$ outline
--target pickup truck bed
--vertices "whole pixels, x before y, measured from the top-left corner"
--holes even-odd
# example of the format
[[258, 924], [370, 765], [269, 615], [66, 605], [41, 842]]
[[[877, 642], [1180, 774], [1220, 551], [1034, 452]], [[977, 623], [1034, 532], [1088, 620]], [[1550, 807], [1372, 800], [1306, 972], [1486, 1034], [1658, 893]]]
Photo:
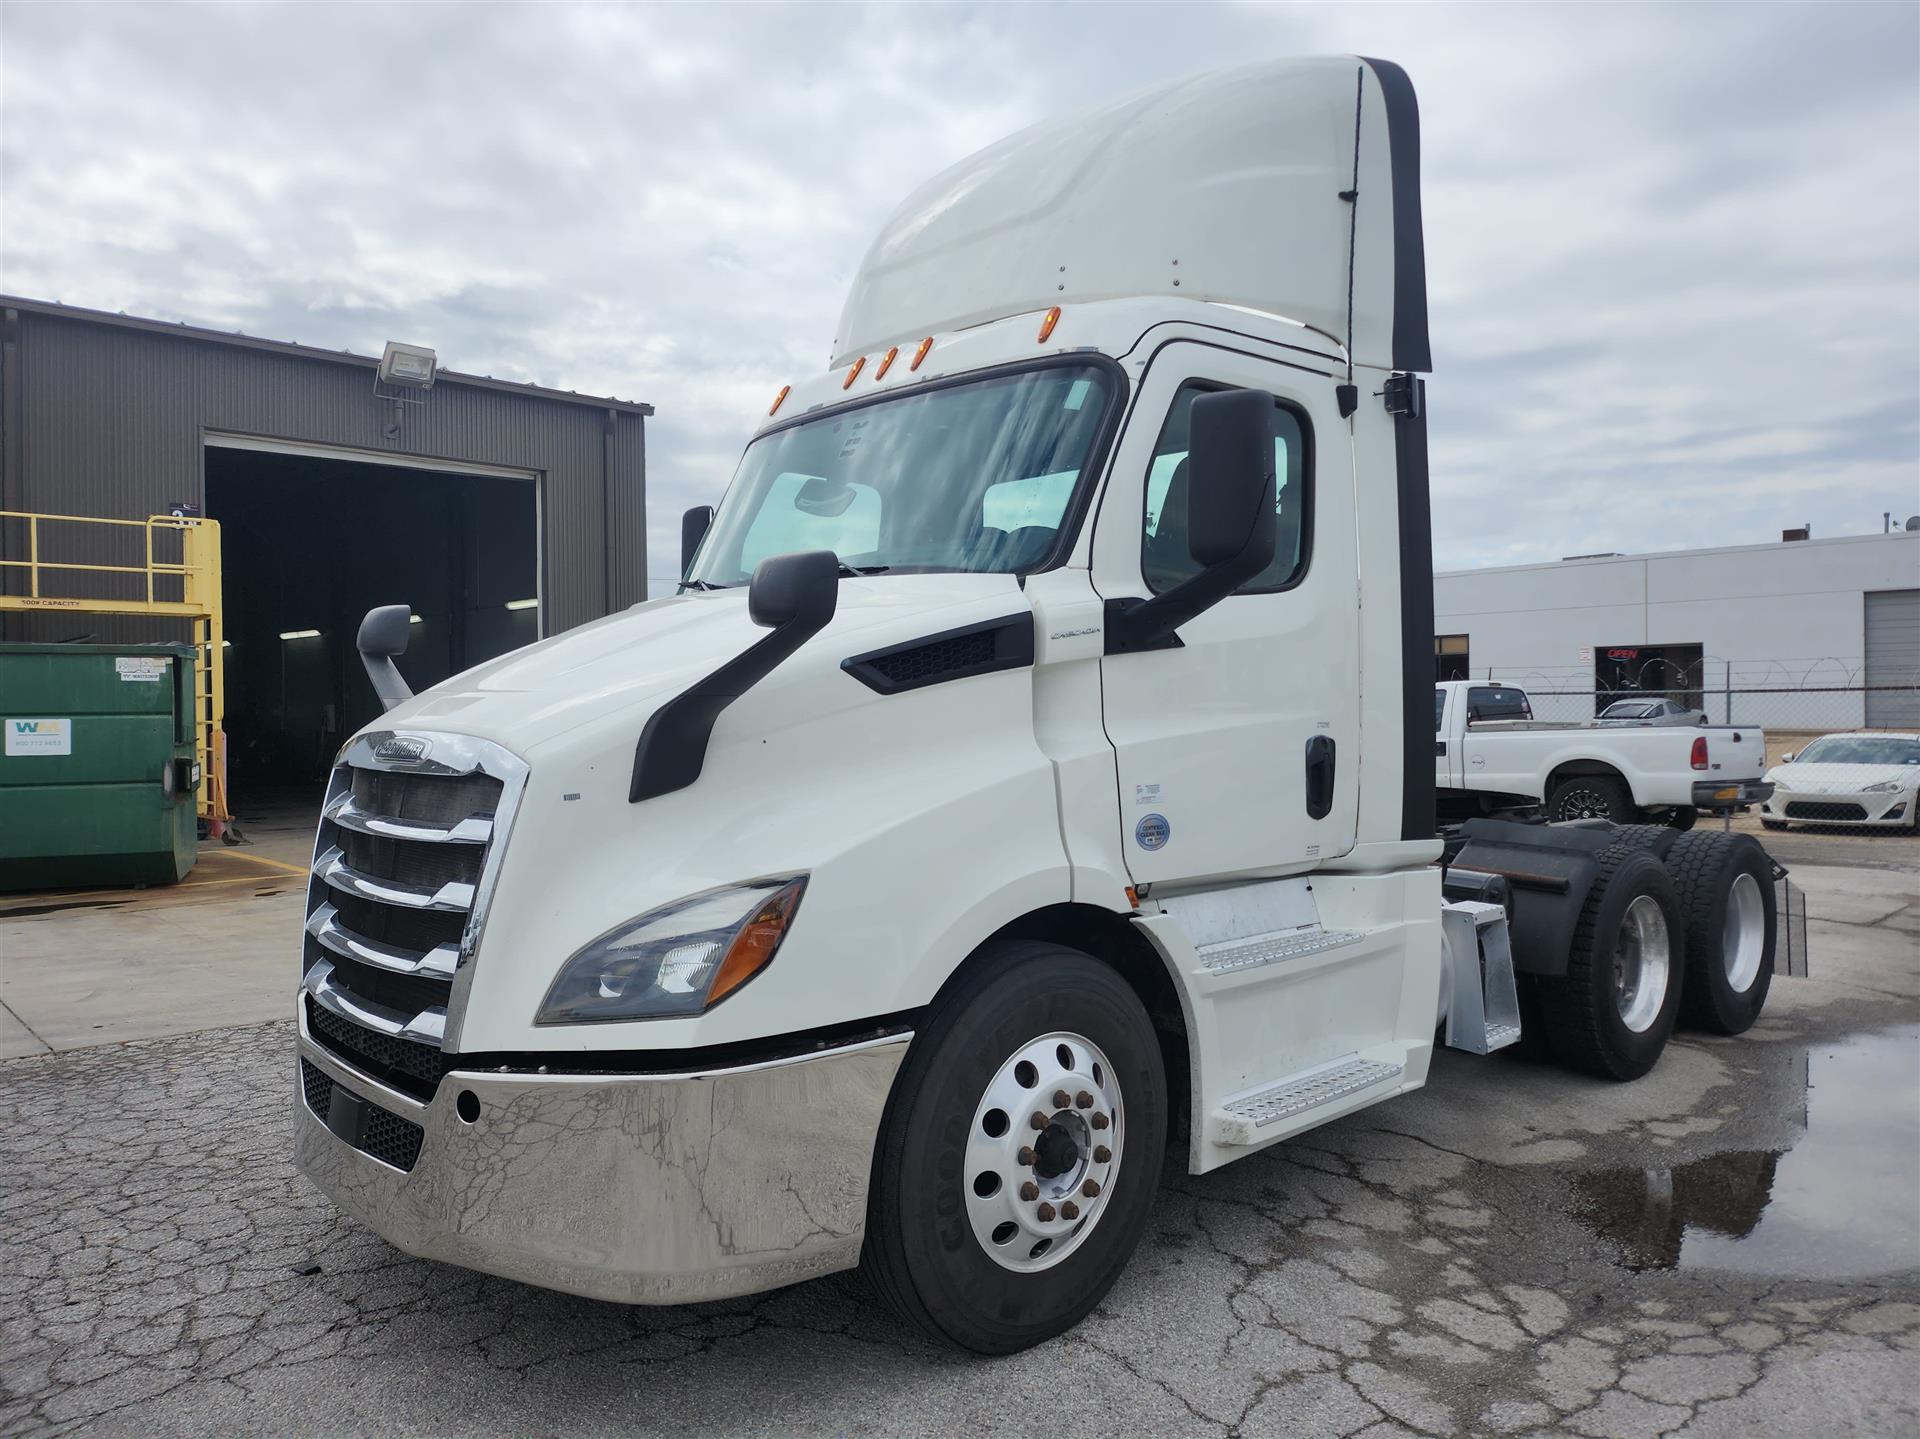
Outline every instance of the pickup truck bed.
[[1515, 686], [1452, 680], [1436, 686], [1436, 783], [1444, 801], [1483, 810], [1541, 803], [1552, 821], [1600, 817], [1621, 823], [1739, 807], [1764, 800], [1765, 736], [1754, 726], [1608, 726], [1535, 722], [1524, 693]]

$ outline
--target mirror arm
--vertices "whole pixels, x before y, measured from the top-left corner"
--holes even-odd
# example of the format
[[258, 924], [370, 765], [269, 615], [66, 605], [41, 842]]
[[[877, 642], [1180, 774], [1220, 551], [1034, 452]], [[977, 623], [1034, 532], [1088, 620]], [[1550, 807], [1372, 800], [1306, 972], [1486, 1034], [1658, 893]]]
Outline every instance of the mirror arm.
[[398, 670], [392, 656], [404, 653], [410, 624], [410, 607], [405, 605], [375, 607], [364, 617], [356, 638], [356, 646], [373, 689], [385, 712], [412, 698], [414, 694]]
[[[629, 792], [630, 804], [682, 790], [700, 778], [712, 728], [723, 711], [767, 676], [831, 620], [835, 606], [829, 602], [823, 613], [798, 615], [772, 626], [770, 633], [661, 706], [650, 716], [637, 742]], [[816, 551], [764, 560], [754, 579], [773, 564], [800, 561], [810, 564], [816, 577], [831, 576], [833, 585], [838, 583], [837, 562], [832, 551]], [[754, 613], [749, 593], [749, 614]]]
[[1106, 600], [1104, 652], [1108, 655], [1181, 647], [1177, 629], [1227, 597], [1264, 568], [1271, 556], [1259, 554], [1259, 547], [1250, 543], [1240, 556], [1194, 574], [1171, 589], [1151, 598], [1125, 597]]

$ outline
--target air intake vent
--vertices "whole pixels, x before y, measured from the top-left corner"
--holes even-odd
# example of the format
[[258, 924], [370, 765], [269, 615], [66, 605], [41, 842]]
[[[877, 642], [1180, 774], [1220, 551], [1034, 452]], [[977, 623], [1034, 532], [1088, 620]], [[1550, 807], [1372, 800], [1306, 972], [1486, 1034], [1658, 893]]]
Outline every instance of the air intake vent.
[[955, 629], [850, 658], [842, 663], [843, 670], [881, 694], [890, 694], [1032, 664], [1034, 655], [1032, 614], [1022, 614]]

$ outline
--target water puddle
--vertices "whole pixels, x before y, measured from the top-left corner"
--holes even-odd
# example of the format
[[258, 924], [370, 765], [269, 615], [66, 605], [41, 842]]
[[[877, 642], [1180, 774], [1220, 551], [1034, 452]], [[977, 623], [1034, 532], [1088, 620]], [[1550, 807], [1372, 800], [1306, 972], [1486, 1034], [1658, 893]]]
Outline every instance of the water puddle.
[[1581, 1219], [1618, 1247], [1625, 1266], [1634, 1270], [1683, 1268], [1827, 1278], [1882, 1274], [1920, 1267], [1920, 1025], [1903, 1027], [1814, 1046], [1808, 1053], [1800, 1137], [1781, 1150], [1728, 1151], [1669, 1168], [1623, 1168], [1581, 1176]]

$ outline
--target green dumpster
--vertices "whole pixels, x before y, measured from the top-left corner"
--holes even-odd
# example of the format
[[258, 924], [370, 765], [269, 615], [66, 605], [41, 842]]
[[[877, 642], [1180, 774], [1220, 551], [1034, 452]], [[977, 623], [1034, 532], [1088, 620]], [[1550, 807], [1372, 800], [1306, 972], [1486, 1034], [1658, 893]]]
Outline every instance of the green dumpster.
[[196, 859], [195, 654], [190, 645], [0, 644], [0, 724], [5, 730], [0, 755], [0, 891], [174, 883], [189, 871]]

